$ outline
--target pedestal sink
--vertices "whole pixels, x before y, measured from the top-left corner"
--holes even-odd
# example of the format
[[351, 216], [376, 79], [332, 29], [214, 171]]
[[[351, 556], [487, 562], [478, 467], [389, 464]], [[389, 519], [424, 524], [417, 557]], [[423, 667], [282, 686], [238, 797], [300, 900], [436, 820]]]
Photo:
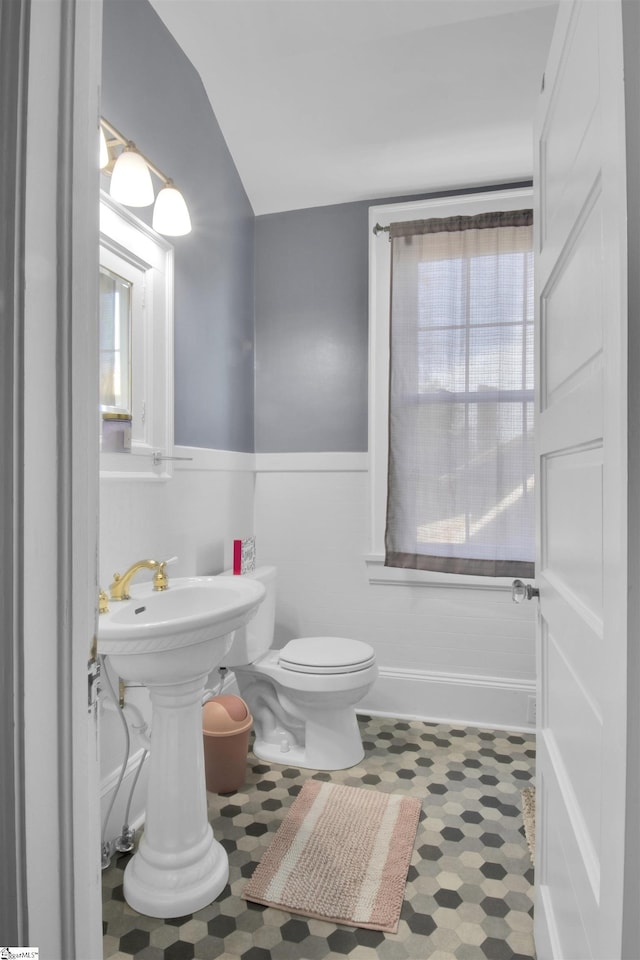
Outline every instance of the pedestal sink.
[[145, 827], [138, 849], [127, 865], [124, 877], [124, 896], [129, 905], [142, 914], [162, 918], [185, 916], [207, 905], [219, 895], [228, 881], [228, 857], [208, 823], [202, 736], [202, 698], [209, 672], [222, 660], [230, 648], [235, 630], [249, 620], [265, 595], [263, 585], [247, 578], [192, 577], [172, 579], [168, 590], [154, 593], [150, 583], [132, 586], [130, 599], [109, 605], [111, 610], [99, 617], [98, 652], [108, 657], [114, 672], [126, 682], [144, 684], [150, 691], [152, 710], [152, 730]]

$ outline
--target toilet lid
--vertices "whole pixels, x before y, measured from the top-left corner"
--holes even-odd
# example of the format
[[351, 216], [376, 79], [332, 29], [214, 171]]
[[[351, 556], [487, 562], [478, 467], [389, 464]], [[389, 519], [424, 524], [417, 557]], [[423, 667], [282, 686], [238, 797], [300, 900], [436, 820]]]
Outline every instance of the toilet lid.
[[327, 674], [337, 674], [353, 672], [364, 669], [374, 663], [375, 657], [373, 649], [367, 644], [356, 640], [336, 637], [308, 637], [291, 640], [280, 652], [279, 663], [285, 669], [302, 673]]

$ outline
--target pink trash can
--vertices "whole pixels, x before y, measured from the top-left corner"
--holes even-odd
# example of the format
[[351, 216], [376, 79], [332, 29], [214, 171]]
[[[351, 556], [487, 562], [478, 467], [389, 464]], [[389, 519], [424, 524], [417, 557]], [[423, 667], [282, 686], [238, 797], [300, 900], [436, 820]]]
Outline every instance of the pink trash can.
[[221, 695], [206, 702], [203, 707], [203, 732], [206, 787], [208, 791], [220, 794], [235, 792], [244, 784], [246, 777], [246, 767], [249, 738], [253, 720], [246, 704], [241, 698], [233, 695]]

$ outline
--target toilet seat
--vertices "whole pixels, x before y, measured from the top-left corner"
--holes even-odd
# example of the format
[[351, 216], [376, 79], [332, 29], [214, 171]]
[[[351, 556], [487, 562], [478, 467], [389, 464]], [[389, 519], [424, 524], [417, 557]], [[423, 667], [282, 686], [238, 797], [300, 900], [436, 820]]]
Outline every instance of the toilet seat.
[[368, 644], [353, 639], [336, 637], [307, 637], [291, 640], [279, 652], [279, 665], [286, 670], [298, 673], [332, 675], [359, 672], [371, 666], [375, 660], [375, 653]]

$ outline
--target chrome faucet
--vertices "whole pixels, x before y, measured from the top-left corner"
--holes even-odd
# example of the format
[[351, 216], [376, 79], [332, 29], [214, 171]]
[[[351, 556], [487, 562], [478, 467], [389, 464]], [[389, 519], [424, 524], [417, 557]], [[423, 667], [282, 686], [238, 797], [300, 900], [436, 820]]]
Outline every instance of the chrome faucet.
[[153, 578], [153, 589], [156, 591], [162, 591], [167, 589], [169, 585], [165, 570], [165, 565], [171, 561], [142, 560], [135, 563], [122, 575], [115, 573], [113, 582], [110, 586], [110, 600], [117, 601], [130, 599], [129, 590], [130, 582], [137, 572], [142, 569], [148, 569], [156, 571]]

